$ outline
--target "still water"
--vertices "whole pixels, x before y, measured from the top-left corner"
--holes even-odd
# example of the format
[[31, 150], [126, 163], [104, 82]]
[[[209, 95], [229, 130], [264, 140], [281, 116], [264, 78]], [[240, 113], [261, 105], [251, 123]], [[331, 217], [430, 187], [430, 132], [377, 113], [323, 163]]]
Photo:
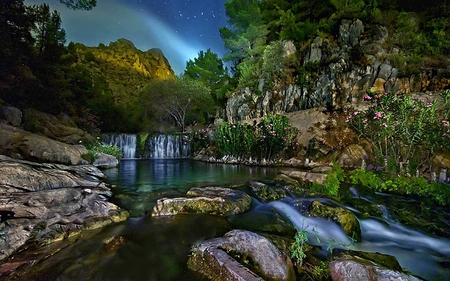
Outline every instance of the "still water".
[[[175, 280], [198, 281], [198, 276], [192, 276], [186, 268], [186, 264], [191, 247], [204, 240], [221, 236], [231, 229], [240, 228], [256, 231], [265, 222], [270, 223], [278, 219], [273, 210], [275, 209], [294, 225], [312, 232], [311, 241], [320, 236], [322, 241], [340, 241], [346, 245], [348, 238], [333, 222], [321, 218], [305, 217], [296, 207], [312, 199], [290, 197], [280, 201], [267, 204], [254, 200], [252, 210], [229, 219], [205, 215], [183, 215], [154, 218], [146, 215], [153, 207], [157, 199], [165, 197], [183, 196], [189, 188], [196, 186], [238, 186], [250, 180], [264, 181], [273, 178], [279, 171], [275, 168], [269, 168], [214, 164], [179, 159], [177, 160], [123, 160], [118, 168], [103, 171], [109, 177], [108, 182], [113, 185], [113, 201], [118, 205], [130, 211], [132, 217], [125, 222], [94, 231], [87, 232], [62, 242], [52, 244], [50, 247], [62, 249], [53, 254], [51, 249], [47, 249], [47, 259], [33, 266], [32, 270], [26, 274], [26, 280], [146, 280], [164, 281]], [[350, 249], [371, 252], [378, 252], [395, 256], [402, 266], [414, 274], [428, 280], [450, 280], [450, 240], [446, 237], [450, 226], [450, 218], [449, 209], [435, 206], [422, 206], [421, 202], [396, 196], [381, 194], [375, 194], [360, 187], [348, 186], [341, 190], [341, 203], [335, 203], [355, 213], [359, 219], [362, 232], [362, 241], [352, 245]], [[437, 236], [426, 234], [420, 229], [424, 227], [424, 221], [429, 229], [441, 230]], [[120, 238], [117, 247], [108, 247], [104, 245], [113, 237]], [[418, 221], [421, 225], [413, 224], [405, 225], [405, 213], [410, 216], [412, 221]], [[317, 198], [317, 200], [329, 203], [334, 203], [330, 199]], [[427, 209], [430, 214], [422, 218]]]

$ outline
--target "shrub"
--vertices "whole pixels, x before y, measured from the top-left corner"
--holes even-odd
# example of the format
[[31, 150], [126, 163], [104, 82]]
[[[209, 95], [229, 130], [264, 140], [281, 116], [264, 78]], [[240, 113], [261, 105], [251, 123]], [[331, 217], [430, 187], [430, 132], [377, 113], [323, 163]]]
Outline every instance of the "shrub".
[[450, 103], [450, 92], [446, 91], [442, 94], [443, 103], [440, 107], [437, 101], [415, 100], [406, 95], [395, 95], [391, 93], [377, 94], [369, 91], [363, 98], [371, 103], [366, 111], [355, 111], [348, 116], [347, 121], [349, 125], [359, 136], [367, 139], [372, 145], [376, 154], [375, 165], [383, 166], [394, 172], [405, 172], [414, 175], [418, 169], [422, 171], [430, 166], [432, 156], [440, 149], [449, 149], [450, 131], [449, 117]]
[[112, 145], [103, 145], [98, 141], [87, 141], [83, 143], [85, 144], [84, 145], [88, 151], [89, 156], [91, 160], [85, 159], [86, 160], [92, 163], [98, 157], [98, 153], [103, 153], [111, 155], [117, 157], [115, 158], [119, 158], [123, 157], [123, 153], [121, 152], [119, 147]]

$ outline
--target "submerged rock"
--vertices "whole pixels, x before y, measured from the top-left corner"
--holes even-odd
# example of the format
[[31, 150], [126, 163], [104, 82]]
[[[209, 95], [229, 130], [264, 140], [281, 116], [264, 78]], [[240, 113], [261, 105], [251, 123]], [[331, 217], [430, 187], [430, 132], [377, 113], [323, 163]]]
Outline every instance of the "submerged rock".
[[[295, 274], [293, 265], [291, 260], [277, 248], [266, 238], [255, 233], [243, 230], [233, 230], [225, 234], [223, 238], [218, 238], [206, 241], [195, 247], [189, 259], [188, 264], [190, 269], [199, 273], [210, 280], [295, 280]], [[247, 262], [251, 268], [251, 270], [241, 265], [232, 257], [226, 253], [236, 254], [234, 255]]]
[[169, 198], [163, 198], [158, 200], [152, 211], [152, 216], [161, 216], [194, 213], [201, 213], [222, 216], [227, 216], [239, 214], [247, 211], [250, 207], [252, 199], [249, 195], [242, 191], [219, 187], [205, 187], [203, 188], [192, 188], [187, 193], [187, 197]]

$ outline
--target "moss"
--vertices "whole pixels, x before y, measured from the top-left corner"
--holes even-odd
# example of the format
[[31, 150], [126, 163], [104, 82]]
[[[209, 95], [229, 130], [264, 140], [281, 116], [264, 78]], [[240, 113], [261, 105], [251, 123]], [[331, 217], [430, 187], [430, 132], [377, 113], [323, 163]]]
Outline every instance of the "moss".
[[310, 208], [310, 215], [315, 216], [321, 217], [328, 218], [338, 223], [347, 234], [354, 239], [361, 240], [361, 232], [359, 223], [353, 213], [343, 208], [339, 207], [333, 207], [325, 205], [318, 201], [313, 201]]

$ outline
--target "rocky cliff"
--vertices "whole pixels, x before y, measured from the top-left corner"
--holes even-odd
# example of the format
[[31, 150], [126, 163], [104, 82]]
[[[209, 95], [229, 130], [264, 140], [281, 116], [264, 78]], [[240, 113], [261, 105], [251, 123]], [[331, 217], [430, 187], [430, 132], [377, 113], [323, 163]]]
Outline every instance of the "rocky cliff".
[[99, 75], [105, 79], [117, 103], [127, 103], [135, 96], [139, 93], [141, 88], [152, 79], [166, 79], [174, 76], [174, 72], [171, 67], [168, 61], [160, 49], [150, 49], [144, 52], [136, 48], [131, 41], [123, 38], [111, 43], [107, 46], [101, 44], [97, 47], [88, 47], [78, 43], [74, 45], [79, 58], [79, 62], [87, 66], [95, 74]]
[[302, 51], [296, 50], [293, 44], [289, 42], [285, 43], [285, 53], [295, 52], [301, 66], [294, 78], [295, 83], [278, 82], [276, 86], [266, 90], [264, 86], [265, 81], [260, 79], [258, 89], [244, 88], [238, 90], [228, 100], [226, 110], [228, 121], [234, 122], [279, 113], [293, 112], [304, 109], [322, 107], [342, 108], [347, 107], [357, 107], [367, 90], [378, 92], [410, 93], [419, 92], [432, 94], [450, 87], [450, 67], [445, 67], [450, 61], [442, 62], [438, 68], [423, 64], [412, 72], [411, 66], [397, 59], [402, 56], [401, 51], [396, 46], [388, 43], [391, 35], [386, 27], [379, 25], [365, 26], [361, 20], [350, 21], [346, 20], [341, 23], [337, 35], [326, 37], [317, 37], [308, 44]]

